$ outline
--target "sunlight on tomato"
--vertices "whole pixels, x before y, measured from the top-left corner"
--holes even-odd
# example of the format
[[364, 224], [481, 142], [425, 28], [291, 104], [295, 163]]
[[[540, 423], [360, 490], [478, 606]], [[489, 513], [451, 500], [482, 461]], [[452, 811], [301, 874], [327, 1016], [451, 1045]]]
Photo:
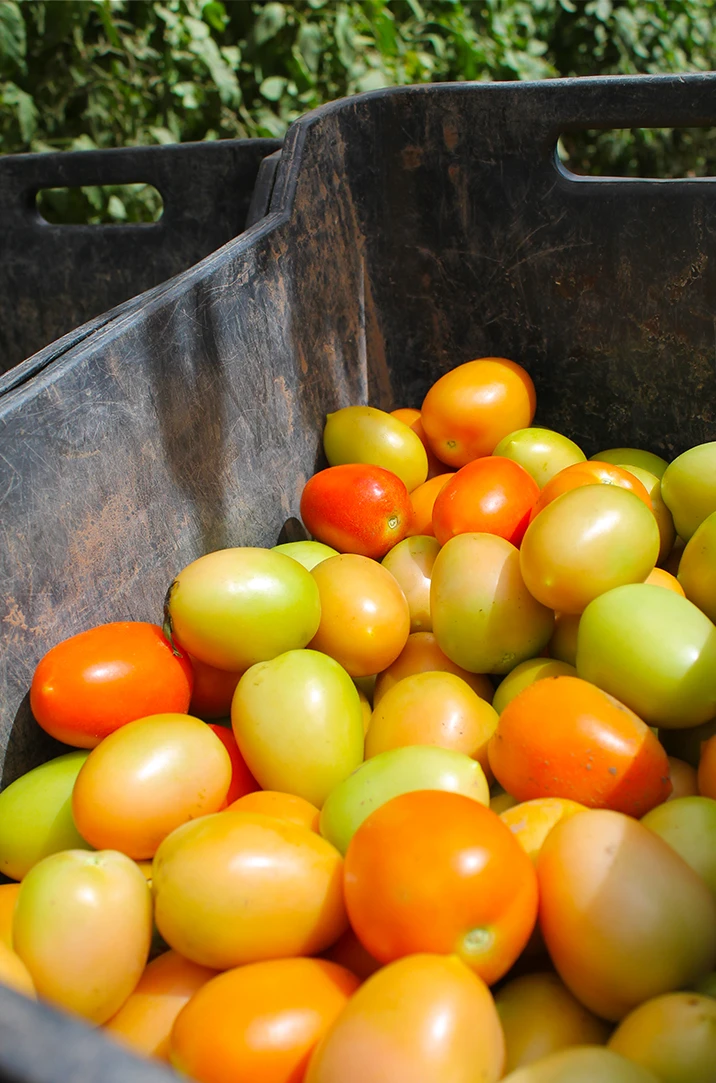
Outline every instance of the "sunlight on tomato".
[[432, 568], [441, 546], [434, 537], [424, 536], [414, 536], [405, 539], [393, 548], [383, 559], [382, 564], [394, 577], [403, 591], [409, 606], [411, 633], [432, 630], [432, 622], [430, 608], [430, 591]]
[[409, 493], [404, 483], [396, 474], [379, 466], [353, 463], [330, 467], [313, 475], [304, 486], [300, 504], [300, 513], [307, 530], [318, 540], [333, 547], [340, 553], [356, 554], [379, 560], [396, 544], [405, 537], [412, 521], [412, 510]]
[[511, 700], [522, 691], [537, 680], [560, 676], [576, 676], [576, 670], [573, 666], [558, 660], [540, 657], [529, 659], [519, 664], [503, 679], [495, 692], [492, 702], [493, 707], [499, 715]]
[[539, 495], [539, 487], [529, 473], [513, 460], [492, 455], [470, 462], [459, 470], [440, 491], [433, 506], [432, 525], [435, 536], [442, 546], [455, 535], [467, 533], [487, 533], [497, 535], [519, 546], [528, 524], [531, 512]]
[[558, 497], [574, 489], [595, 484], [610, 485], [625, 489], [636, 495], [653, 512], [652, 502], [646, 489], [639, 479], [630, 471], [613, 464], [594, 461], [584, 461], [575, 464], [561, 471], [551, 479], [543, 489], [532, 511], [533, 518]]
[[427, 455], [428, 465], [427, 479], [430, 480], [445, 471], [445, 466], [433, 453], [428, 442], [422, 423], [421, 414], [419, 410], [412, 408], [399, 408], [391, 411], [390, 415], [409, 426], [422, 442]]
[[453, 673], [466, 682], [478, 696], [488, 702], [492, 701], [494, 691], [492, 683], [487, 676], [470, 672], [449, 659], [440, 648], [433, 633], [427, 632], [410, 634], [403, 650], [395, 661], [377, 677], [372, 704], [377, 707], [383, 695], [399, 681], [416, 673], [434, 671]]
[[9, 884], [0, 884], [0, 942], [4, 943], [8, 948], [12, 949], [12, 926], [15, 907], [20, 887], [20, 885], [15, 883]]
[[672, 575], [661, 568], [655, 567], [649, 575], [644, 581], [647, 584], [661, 587], [672, 591], [682, 597], [685, 597], [685, 593], [678, 580]]
[[319, 832], [320, 810], [305, 799], [292, 794], [267, 790], [260, 790], [240, 798], [231, 805], [229, 810], [260, 813], [286, 820], [314, 831]]
[[532, 427], [518, 430], [509, 434], [498, 443], [493, 452], [497, 456], [505, 456], [520, 464], [534, 479], [540, 488], [544, 487], [556, 473], [576, 463], [585, 461], [585, 455], [573, 441], [559, 433], [544, 428]]

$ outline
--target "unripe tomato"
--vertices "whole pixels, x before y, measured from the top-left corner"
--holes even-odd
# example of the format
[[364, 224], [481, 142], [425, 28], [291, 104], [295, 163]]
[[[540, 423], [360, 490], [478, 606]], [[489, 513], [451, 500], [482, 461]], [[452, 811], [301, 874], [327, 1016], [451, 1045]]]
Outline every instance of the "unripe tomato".
[[490, 680], [486, 675], [472, 673], [459, 666], [448, 658], [440, 648], [433, 633], [429, 632], [419, 632], [410, 634], [403, 649], [394, 662], [377, 677], [374, 691], [373, 704], [376, 708], [383, 695], [399, 681], [415, 673], [434, 671], [452, 673], [459, 677], [468, 684], [477, 695], [488, 702], [492, 701], [494, 690]]
[[441, 649], [456, 664], [475, 673], [507, 673], [522, 661], [538, 655], [550, 638], [555, 614], [530, 595], [520, 570], [520, 552], [506, 540], [489, 534], [462, 534], [448, 541], [434, 563], [431, 590], [431, 604], [434, 634]]
[[673, 516], [678, 535], [687, 543], [704, 520], [716, 510], [716, 441], [694, 446], [671, 462], [661, 478], [661, 491], [663, 499]]
[[409, 606], [411, 632], [429, 632], [433, 628], [430, 610], [430, 589], [432, 568], [441, 546], [434, 537], [424, 536], [414, 536], [405, 539], [392, 548], [383, 559], [382, 564], [394, 577], [403, 591]]
[[626, 1057], [631, 1061], [651, 1071], [661, 1080], [683, 1083], [705, 1083], [716, 1076], [716, 999], [691, 992], [674, 992], [650, 999], [633, 1010], [620, 1024], [608, 1040], [608, 1048]]
[[400, 478], [410, 492], [426, 480], [428, 471], [427, 454], [420, 438], [407, 424], [384, 411], [368, 406], [349, 406], [328, 414], [323, 436], [323, 444], [326, 457], [330, 466], [358, 463], [375, 465], [390, 471]]
[[320, 808], [331, 790], [363, 761], [363, 723], [358, 692], [345, 670], [332, 658], [313, 650], [291, 651], [251, 668], [240, 681], [232, 705], [232, 726], [242, 756], [262, 788], [296, 794]]
[[534, 479], [541, 489], [560, 471], [573, 464], [585, 461], [585, 455], [575, 443], [561, 434], [551, 430], [535, 427], [531, 427], [514, 431], [502, 439], [494, 449], [493, 454], [511, 459], [520, 464]]
[[716, 800], [696, 795], [669, 801], [651, 810], [641, 821], [646, 826], [667, 842], [701, 877], [716, 896]]
[[357, 990], [318, 1046], [309, 1063], [304, 1083], [404, 1083], [435, 1083], [442, 1080], [457, 1083], [494, 1083], [501, 1078], [504, 1061], [504, 1040], [494, 1002], [486, 985], [457, 958], [420, 954], [399, 961], [378, 971]]
[[301, 517], [308, 531], [318, 540], [333, 547], [340, 553], [353, 553], [379, 560], [396, 544], [404, 538], [411, 523], [412, 511], [408, 491], [403, 481], [390, 471], [374, 465], [344, 464], [320, 471], [308, 480], [302, 494], [300, 508]]
[[320, 810], [305, 799], [295, 795], [277, 791], [259, 790], [240, 798], [231, 805], [228, 810], [248, 812], [255, 812], [289, 821], [319, 833]]
[[581, 614], [557, 613], [555, 617], [554, 630], [547, 647], [550, 658], [562, 661], [574, 667], [576, 666], [577, 646], [578, 631]]
[[113, 1016], [137, 984], [147, 960], [152, 932], [152, 913], [150, 892], [143, 874], [129, 858], [112, 850], [94, 853], [70, 849], [46, 858], [29, 871], [21, 886], [13, 926], [13, 946], [31, 974], [38, 996], [100, 1025]]
[[157, 928], [168, 944], [184, 956], [203, 965], [224, 969], [266, 959], [316, 954], [334, 942], [347, 928], [342, 885], [342, 859], [337, 850], [312, 830], [263, 814], [226, 810], [182, 826], [165, 839], [155, 855], [152, 876]]
[[665, 503], [661, 494], [661, 485], [660, 478], [654, 473], [644, 470], [637, 466], [625, 464], [619, 464], [638, 479], [646, 490], [650, 498], [653, 512], [660, 532], [660, 549], [657, 563], [662, 564], [672, 551], [676, 537], [676, 531], [672, 515]]
[[403, 650], [410, 631], [410, 612], [407, 600], [397, 581], [387, 569], [365, 557], [352, 554], [347, 554], [322, 562], [312, 573], [318, 586], [322, 610], [321, 621], [310, 646], [314, 650], [323, 652], [338, 661], [352, 677], [370, 676], [387, 668]]
[[540, 926], [554, 966], [569, 989], [587, 1008], [603, 1018], [617, 1022], [645, 999], [689, 985], [711, 971], [716, 959], [716, 900], [705, 883], [668, 844], [632, 817], [608, 810], [589, 810], [558, 823], [545, 840], [537, 864], [540, 889]]
[[591, 461], [602, 461], [624, 466], [628, 468], [635, 467], [641, 470], [649, 472], [660, 480], [669, 463], [663, 458], [651, 452], [632, 448], [614, 448], [602, 451], [590, 457]]
[[514, 668], [501, 682], [494, 694], [492, 705], [499, 716], [511, 700], [535, 681], [551, 677], [564, 676], [577, 676], [576, 669], [572, 665], [550, 658], [541, 657], [526, 660]]
[[43, 729], [62, 742], [78, 747], [93, 748], [105, 737], [128, 722], [153, 713], [187, 711], [192, 689], [193, 675], [189, 659], [175, 654], [159, 626], [142, 622], [119, 622], [99, 626], [66, 639], [50, 650], [41, 660], [34, 674], [30, 692], [30, 704], [34, 716]]
[[447, 474], [443, 472], [436, 475], [415, 489], [410, 495], [410, 499], [412, 511], [412, 520], [407, 532], [408, 537], [419, 535], [435, 536], [432, 521], [434, 505], [439, 494], [454, 475], [453, 471]]
[[678, 581], [686, 597], [700, 609], [712, 622], [716, 622], [716, 511], [701, 523], [685, 546], [678, 568]]
[[96, 848], [118, 850], [137, 860], [151, 858], [162, 840], [177, 827], [197, 817], [216, 811], [224, 804], [231, 780], [232, 768], [230, 757], [224, 745], [206, 724], [189, 715], [153, 715], [128, 724], [107, 738], [90, 754], [75, 782], [72, 799], [73, 817], [82, 836]]
[[500, 813], [500, 818], [508, 827], [535, 865], [543, 843], [554, 826], [562, 820], [585, 810], [585, 806], [577, 802], [564, 798], [547, 797], [530, 800], [514, 805]]
[[451, 538], [464, 533], [493, 533], [519, 546], [529, 521], [531, 511], [540, 493], [538, 485], [527, 471], [517, 463], [509, 459], [492, 455], [476, 460], [461, 468], [439, 493], [433, 506], [432, 523], [435, 536], [442, 546]]
[[578, 1083], [660, 1083], [660, 1078], [647, 1069], [629, 1060], [612, 1050], [599, 1046], [580, 1045], [559, 1050], [512, 1072], [503, 1078], [503, 1083]]
[[272, 551], [291, 557], [299, 562], [306, 570], [310, 571], [321, 561], [338, 554], [336, 549], [317, 541], [307, 540], [281, 544], [273, 547]]

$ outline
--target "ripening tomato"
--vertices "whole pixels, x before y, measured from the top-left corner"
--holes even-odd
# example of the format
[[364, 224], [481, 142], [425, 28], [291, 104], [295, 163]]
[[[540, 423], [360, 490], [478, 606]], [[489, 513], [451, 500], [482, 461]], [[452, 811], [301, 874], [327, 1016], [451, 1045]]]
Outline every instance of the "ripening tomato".
[[0, 884], [0, 942], [4, 943], [8, 948], [12, 949], [12, 926], [14, 911], [19, 891], [20, 885], [15, 883]]
[[376, 680], [373, 698], [373, 707], [377, 707], [382, 696], [399, 681], [415, 673], [434, 671], [452, 673], [459, 677], [468, 684], [477, 695], [488, 702], [492, 701], [494, 690], [492, 684], [487, 676], [470, 672], [459, 666], [448, 658], [440, 648], [432, 632], [417, 632], [410, 635], [403, 649], [394, 662], [379, 674]]
[[234, 1083], [238, 1080], [253, 1080], [265, 1083], [298, 1083], [303, 1077], [307, 1062], [316, 1045], [329, 1029], [359, 985], [358, 978], [335, 963], [317, 959], [280, 959], [250, 964], [219, 975], [202, 987], [178, 1015], [171, 1034], [171, 1057], [173, 1065], [184, 1075], [202, 1083]]
[[231, 764], [231, 781], [224, 802], [227, 807], [245, 795], [250, 795], [261, 788], [247, 766], [231, 729], [226, 726], [215, 724], [209, 724], [208, 728], [216, 735], [224, 746], [230, 758]]
[[28, 969], [16, 952], [4, 943], [0, 943], [0, 984], [6, 986], [31, 999], [36, 999], [36, 990]]
[[411, 523], [412, 511], [409, 495], [404, 482], [393, 473], [378, 466], [357, 464], [347, 464], [327, 468], [312, 476], [304, 487], [300, 507], [301, 517], [308, 531], [317, 539], [333, 547], [340, 553], [353, 553], [379, 560], [396, 544], [404, 538]]
[[318, 1046], [309, 1063], [304, 1083], [425, 1083], [448, 1083], [494, 1083], [501, 1078], [504, 1061], [504, 1038], [490, 990], [458, 958], [421, 954], [410, 956], [378, 971], [357, 990]]
[[490, 763], [496, 780], [520, 802], [545, 797], [567, 798], [592, 808], [612, 808], [636, 817], [642, 815], [667, 798], [671, 790], [667, 755], [651, 729], [627, 708], [591, 684], [576, 677], [562, 676], [537, 681], [525, 689], [509, 703], [500, 716], [497, 729], [488, 747]]
[[321, 563], [312, 572], [318, 587], [322, 610], [319, 627], [309, 646], [314, 650], [323, 652], [338, 661], [352, 677], [370, 676], [387, 668], [403, 650], [410, 631], [410, 610], [404, 594], [396, 579], [387, 569], [365, 557], [354, 554], [345, 554]]
[[613, 448], [601, 452], [591, 457], [591, 461], [598, 461], [611, 463], [629, 468], [634, 467], [650, 473], [661, 479], [668, 465], [667, 461], [654, 453], [634, 448]]
[[224, 969], [266, 959], [316, 954], [328, 947], [344, 932], [348, 924], [343, 897], [341, 856], [331, 844], [312, 831], [289, 821], [258, 813], [225, 810], [184, 825], [165, 839], [155, 855], [152, 878], [157, 928], [167, 943], [182, 955], [203, 965]]
[[426, 452], [428, 463], [427, 479], [430, 480], [445, 471], [445, 466], [433, 453], [426, 436], [422, 423], [420, 410], [412, 408], [399, 408], [390, 412], [392, 417], [396, 418], [411, 428], [422, 442]]
[[378, 808], [360, 825], [350, 841], [345, 860], [345, 898], [351, 925], [371, 955], [386, 963], [417, 952], [455, 954], [489, 985], [503, 976], [516, 960], [532, 934], [537, 912], [537, 883], [533, 865], [513, 835], [494, 812], [462, 794], [425, 790], [402, 794]]
[[661, 494], [661, 481], [655, 474], [644, 470], [637, 466], [625, 464], [618, 464], [637, 478], [645, 488], [651, 500], [652, 508], [660, 534], [660, 549], [657, 563], [662, 564], [671, 553], [676, 537], [676, 532], [672, 515], [665, 503]]
[[76, 747], [93, 748], [105, 737], [126, 723], [153, 713], [187, 711], [192, 689], [192, 669], [188, 658], [175, 654], [159, 627], [145, 622], [118, 622], [99, 626], [66, 639], [50, 650], [40, 661], [34, 674], [30, 691], [30, 704], [34, 717], [45, 730], [58, 740]]
[[547, 646], [547, 650], [550, 657], [576, 667], [578, 630], [581, 614], [561, 613], [556, 613], [553, 633]]
[[604, 1019], [617, 1021], [648, 998], [689, 985], [712, 970], [716, 957], [716, 899], [704, 882], [668, 844], [633, 817], [603, 809], [585, 811], [558, 823], [545, 839], [537, 864], [540, 892], [540, 927], [554, 966], [569, 989], [587, 1008]]
[[216, 970], [196, 964], [169, 950], [148, 964], [132, 993], [119, 1010], [104, 1026], [104, 1030], [114, 1039], [129, 1047], [137, 1053], [164, 1061], [169, 1061], [169, 1038], [175, 1020], [182, 1008], [198, 990], [217, 974]]
[[319, 833], [320, 810], [302, 797], [292, 794], [268, 790], [258, 790], [240, 798], [231, 805], [229, 810], [260, 813], [289, 821]]
[[637, 496], [653, 512], [653, 506], [647, 490], [638, 478], [628, 470], [612, 464], [590, 460], [576, 463], [562, 470], [552, 478], [542, 490], [532, 510], [533, 519], [556, 498], [576, 488], [597, 484], [610, 485], [625, 489]]
[[716, 511], [700, 524], [684, 548], [678, 568], [678, 583], [685, 596], [699, 608], [712, 622], [716, 622]]
[[560, 612], [579, 613], [595, 598], [609, 590], [630, 583], [641, 583], [653, 569], [659, 552], [660, 534], [653, 513], [633, 493], [614, 485], [587, 485], [568, 491], [555, 499], [535, 517], [525, 533], [520, 552], [520, 566], [527, 588], [542, 604]]
[[598, 1045], [581, 1045], [560, 1049], [512, 1072], [503, 1078], [503, 1083], [586, 1083], [661, 1083], [661, 1078], [645, 1068], [629, 1060], [612, 1050]]
[[572, 665], [550, 658], [541, 657], [526, 660], [518, 665], [503, 679], [495, 692], [492, 702], [494, 708], [499, 715], [510, 701], [524, 689], [536, 681], [550, 677], [563, 676], [577, 676], [576, 669]]
[[640, 821], [666, 841], [701, 877], [716, 896], [716, 800], [704, 796], [694, 795], [666, 802], [652, 810]]
[[676, 757], [668, 756], [670, 776], [672, 784], [672, 792], [667, 800], [667, 804], [682, 797], [698, 795], [697, 771], [693, 766]]
[[534, 385], [529, 375], [519, 364], [503, 358], [485, 357], [457, 366], [440, 378], [428, 391], [421, 408], [421, 420], [431, 448], [440, 460], [453, 467], [460, 467], [479, 457], [491, 455], [499, 441], [516, 430], [530, 425], [534, 416], [536, 401]]
[[187, 715], [166, 714], [151, 716], [128, 724], [108, 737], [90, 754], [78, 775], [72, 794], [72, 812], [80, 835], [98, 849], [117, 850], [137, 860], [151, 858], [162, 840], [177, 827], [196, 817], [217, 811], [225, 801], [232, 776], [231, 759], [224, 745], [206, 723]]
[[91, 852], [70, 849], [47, 857], [31, 869], [21, 885], [13, 925], [13, 945], [29, 972], [40, 997], [98, 1024], [106, 1022], [119, 1008], [135, 987], [147, 961], [152, 933], [152, 908], [149, 888], [141, 871], [127, 856], [113, 851]]
[[412, 509], [412, 521], [407, 533], [407, 537], [419, 535], [424, 536], [434, 536], [432, 521], [433, 509], [438, 495], [454, 475], [454, 472], [440, 473], [417, 488], [409, 495]]
[[432, 625], [430, 609], [430, 588], [432, 569], [436, 557], [441, 547], [433, 536], [414, 536], [405, 539], [392, 548], [383, 559], [382, 564], [394, 577], [403, 591], [409, 606], [411, 632], [431, 631]]
[[672, 461], [665, 471], [661, 480], [661, 490], [664, 501], [672, 514], [678, 535], [687, 543], [704, 520], [716, 510], [716, 441], [694, 446]]
[[329, 466], [360, 463], [379, 466], [393, 473], [401, 479], [409, 492], [426, 481], [428, 470], [427, 454], [420, 438], [408, 425], [384, 411], [368, 406], [347, 406], [327, 415], [323, 436], [323, 446]]
[[472, 533], [487, 533], [501, 536], [518, 547], [528, 524], [531, 510], [540, 493], [537, 483], [522, 466], [508, 458], [488, 456], [469, 463], [458, 471], [437, 496], [433, 509], [432, 522], [435, 535], [441, 546], [457, 534]]
[[517, 804], [500, 813], [500, 818], [510, 829], [535, 865], [545, 839], [554, 826], [563, 819], [585, 810], [585, 806], [577, 802], [563, 798], [546, 797], [534, 799]]
[[498, 443], [493, 452], [494, 455], [508, 457], [523, 466], [534, 479], [540, 488], [544, 487], [555, 474], [576, 463], [585, 462], [585, 455], [575, 443], [561, 434], [544, 428], [530, 427], [517, 430], [509, 434]]
[[684, 591], [677, 578], [672, 575], [661, 568], [655, 567], [644, 582], [647, 584], [658, 586], [672, 591], [680, 596], [685, 597]]
[[194, 678], [192, 695], [189, 707], [189, 713], [204, 720], [225, 718], [229, 715], [232, 698], [237, 684], [242, 674], [210, 666], [189, 655], [191, 661]]
[[691, 992], [676, 992], [653, 998], [638, 1006], [621, 1022], [608, 1041], [608, 1048], [651, 1071], [661, 1080], [677, 1083], [704, 1083], [716, 1077], [716, 999]]

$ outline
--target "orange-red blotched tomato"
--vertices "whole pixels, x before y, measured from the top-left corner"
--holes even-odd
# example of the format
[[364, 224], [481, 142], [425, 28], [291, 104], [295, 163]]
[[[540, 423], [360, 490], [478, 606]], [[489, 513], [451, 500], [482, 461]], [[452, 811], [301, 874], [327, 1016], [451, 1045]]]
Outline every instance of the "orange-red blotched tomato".
[[538, 484], [522, 466], [508, 458], [493, 456], [473, 461], [460, 469], [438, 494], [432, 511], [432, 526], [437, 540], [443, 545], [458, 533], [487, 533], [499, 535], [518, 547], [529, 522], [530, 512], [540, 493]]
[[404, 539], [411, 522], [412, 510], [407, 487], [395, 474], [378, 466], [363, 464], [344, 464], [324, 469], [311, 477], [304, 488], [300, 506], [301, 517], [308, 531], [318, 540], [333, 547], [340, 553], [352, 553], [380, 560], [394, 544]]
[[35, 719], [50, 735], [63, 742], [79, 748], [93, 748], [105, 737], [128, 722], [148, 715], [167, 712], [187, 712], [190, 701], [193, 677], [189, 658], [175, 654], [158, 626], [143, 622], [118, 622], [99, 626], [66, 639], [47, 652], [37, 666], [30, 689], [30, 704]]
[[532, 862], [510, 831], [493, 811], [461, 794], [424, 790], [399, 795], [377, 809], [358, 828], [350, 842], [345, 861], [345, 898], [351, 925], [371, 955], [386, 963], [419, 952], [455, 954], [488, 983], [495, 982], [507, 972], [523, 950], [534, 928], [537, 912], [537, 880]]

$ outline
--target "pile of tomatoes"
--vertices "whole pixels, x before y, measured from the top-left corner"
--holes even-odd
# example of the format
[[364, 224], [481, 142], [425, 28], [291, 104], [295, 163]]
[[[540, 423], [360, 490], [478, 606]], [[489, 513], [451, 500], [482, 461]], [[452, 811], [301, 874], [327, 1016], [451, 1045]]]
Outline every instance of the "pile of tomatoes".
[[434, 383], [419, 410], [350, 406], [327, 416], [323, 442], [328, 465], [305, 484], [300, 513], [311, 537], [270, 548], [239, 547], [205, 554], [179, 572], [168, 588], [163, 626], [128, 621], [95, 627], [56, 645], [39, 661], [29, 694], [37, 724], [75, 749], [27, 773], [0, 794], [0, 870], [14, 882], [0, 887], [0, 980], [85, 1018], [136, 1051], [165, 1060], [201, 1083], [568, 1083], [715, 1083], [716, 1060], [716, 443], [696, 446], [669, 463], [646, 450], [613, 448], [590, 459], [562, 434], [534, 427], [535, 389], [525, 369], [503, 358], [484, 358], [459, 366]]

